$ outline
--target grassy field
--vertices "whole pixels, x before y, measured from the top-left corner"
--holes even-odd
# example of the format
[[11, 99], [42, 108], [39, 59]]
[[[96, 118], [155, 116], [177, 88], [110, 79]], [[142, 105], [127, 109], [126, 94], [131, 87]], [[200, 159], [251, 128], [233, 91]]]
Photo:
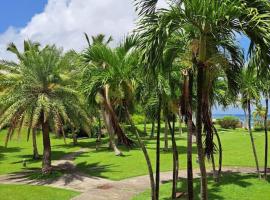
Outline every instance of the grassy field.
[[[76, 150], [82, 147], [86, 147], [91, 148], [89, 152], [80, 155], [74, 160], [78, 168], [90, 175], [102, 177], [114, 180], [119, 180], [131, 177], [147, 174], [147, 167], [142, 152], [138, 147], [130, 150], [122, 147], [120, 147], [124, 154], [122, 157], [116, 157], [112, 151], [107, 149], [107, 139], [103, 139], [103, 143], [100, 149], [96, 152], [95, 145], [95, 139], [87, 139], [79, 140], [79, 147], [74, 147], [68, 138], [68, 145], [65, 145], [62, 139], [55, 139], [52, 134], [51, 140], [52, 144], [52, 152], [53, 160], [56, 160], [68, 153]], [[247, 166], [254, 167], [254, 161], [248, 132], [242, 129], [230, 130], [219, 129], [219, 131], [223, 146], [223, 161], [224, 166]], [[24, 133], [18, 141], [16, 137], [9, 143], [9, 145], [7, 149], [3, 147], [5, 135], [5, 131], [0, 133], [1, 144], [0, 142], [0, 174], [5, 174], [13, 172], [17, 172], [23, 170], [22, 162], [23, 158], [27, 160], [27, 168], [41, 168], [41, 161], [32, 161], [32, 150], [31, 141], [27, 142]], [[179, 152], [180, 165], [180, 169], [184, 169], [186, 166], [186, 135], [184, 132], [181, 136], [177, 132], [177, 140]], [[260, 165], [263, 166], [264, 132], [255, 132], [254, 134]], [[161, 151], [161, 171], [170, 171], [172, 168], [172, 156], [171, 151]], [[153, 163], [155, 160], [155, 140], [151, 140], [146, 137], [145, 142]], [[194, 168], [198, 167], [196, 163], [196, 148], [194, 144], [193, 151]], [[38, 138], [39, 153], [42, 153], [42, 147], [41, 134]], [[163, 140], [161, 142], [161, 147], [165, 146]], [[137, 126], [142, 130], [143, 126]]]
[[[15, 172], [21, 171], [25, 169], [22, 163], [25, 158], [27, 165], [26, 169], [41, 168], [41, 160], [36, 161], [32, 159], [32, 143], [31, 139], [27, 143], [26, 137], [26, 133], [23, 131], [19, 139], [15, 133], [13, 139], [9, 143], [7, 148], [4, 147], [4, 143], [6, 134], [6, 130], [0, 131], [0, 175]], [[51, 137], [52, 151], [52, 159], [57, 160], [65, 154], [73, 151], [80, 148], [78, 147], [73, 147], [70, 139], [67, 139], [68, 144], [64, 145], [63, 139], [56, 139], [53, 134]], [[38, 148], [39, 150], [39, 154], [42, 155], [42, 138], [39, 134], [37, 141]]]
[[[147, 174], [147, 169], [143, 154], [140, 149], [135, 149], [129, 150], [125, 148], [121, 148], [125, 156], [119, 157], [114, 156], [114, 152], [110, 151], [108, 153], [107, 145], [104, 144], [99, 151], [92, 150], [91, 152], [85, 153], [77, 157], [75, 161], [78, 167], [85, 172], [91, 175], [117, 180]], [[223, 146], [223, 166], [245, 166], [254, 167], [255, 163], [253, 157], [249, 135], [247, 131], [242, 129], [230, 130], [219, 129], [219, 131]], [[180, 165], [180, 169], [186, 168], [186, 134], [180, 135], [182, 136], [177, 135], [177, 140], [179, 152]], [[264, 136], [263, 132], [254, 132], [254, 136], [258, 153], [260, 165], [263, 166], [264, 150]], [[171, 151], [167, 152], [161, 151], [161, 171], [167, 171], [172, 170], [172, 156]], [[155, 160], [155, 140], [145, 139], [150, 156], [153, 163]], [[196, 145], [193, 146], [193, 158], [194, 168], [199, 167], [196, 163]], [[163, 148], [164, 144], [162, 139], [161, 145]], [[141, 125], [139, 128], [142, 129]]]
[[[209, 199], [214, 200], [253, 200], [257, 199], [264, 200], [269, 200], [270, 198], [268, 192], [270, 189], [270, 179], [266, 180], [268, 181], [263, 180], [259, 180], [256, 175], [240, 174], [228, 174], [221, 177], [220, 183], [216, 183], [212, 180], [209, 180], [208, 190], [209, 194]], [[160, 191], [160, 200], [169, 200], [171, 195], [171, 183], [167, 183], [161, 186]], [[144, 192], [133, 198], [133, 200], [150, 200], [150, 196], [151, 194], [149, 190]], [[200, 186], [199, 179], [194, 179], [194, 190], [195, 200], [199, 200]], [[186, 179], [180, 179], [178, 186], [178, 192], [187, 192]]]
[[1, 193], [0, 199], [3, 200], [69, 200], [79, 194], [79, 192], [72, 191], [63, 189], [54, 188], [43, 186], [20, 185], [12, 185], [0, 184], [0, 195]]

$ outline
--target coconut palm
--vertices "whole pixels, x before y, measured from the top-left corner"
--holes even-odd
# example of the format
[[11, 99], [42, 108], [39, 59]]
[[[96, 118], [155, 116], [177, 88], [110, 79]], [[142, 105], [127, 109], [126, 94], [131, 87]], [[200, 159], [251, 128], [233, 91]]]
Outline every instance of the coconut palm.
[[[135, 98], [135, 90], [137, 83], [137, 70], [136, 70], [138, 63], [138, 52], [134, 48], [135, 38], [131, 37], [127, 37], [124, 42], [118, 48], [113, 49], [103, 44], [96, 44], [91, 46], [91, 51], [88, 51], [84, 57], [89, 57], [90, 65], [86, 67], [83, 73], [82, 89], [87, 96], [89, 101], [92, 102], [96, 100], [97, 95], [101, 96], [101, 106], [104, 108], [103, 113], [108, 106], [108, 102], [111, 101], [118, 104], [119, 107], [123, 107], [126, 114], [127, 119], [130, 124], [133, 131], [144, 154], [147, 163], [152, 192], [152, 196], [154, 199], [155, 189], [155, 184], [151, 162], [146, 148], [131, 117], [129, 109]], [[111, 90], [104, 96], [103, 91], [106, 87]], [[105, 121], [108, 127], [110, 126], [110, 121]], [[113, 126], [112, 127], [112, 133], [114, 133]]]
[[[259, 109], [257, 113], [260, 118], [262, 119], [265, 133], [265, 146], [264, 167], [264, 178], [267, 179], [267, 175], [268, 157], [268, 114], [269, 108], [268, 110], [269, 104], [270, 88], [269, 73], [270, 75], [269, 66], [270, 60], [266, 53], [261, 50], [262, 49], [257, 47], [257, 48], [252, 49], [250, 53], [251, 53], [252, 57], [251, 61], [251, 66], [257, 70], [257, 81], [258, 79], [257, 85], [260, 91], [265, 99], [265, 108], [263, 109]], [[262, 108], [261, 104], [260, 107]]]
[[2, 89], [0, 96], [1, 100], [1, 108], [3, 113], [0, 119], [0, 128], [4, 127], [6, 124], [10, 124], [8, 136], [17, 128], [21, 130], [24, 125], [28, 127], [29, 133], [32, 129], [35, 135], [36, 129], [41, 127], [43, 139], [43, 151], [42, 172], [45, 174], [51, 173], [52, 169], [51, 164], [51, 155], [50, 130], [54, 130], [55, 133], [63, 129], [63, 125], [68, 124], [73, 125], [73, 119], [78, 118], [87, 121], [87, 116], [80, 104], [81, 101], [77, 92], [66, 85], [68, 81], [62, 76], [61, 71], [63, 68], [70, 64], [67, 59], [63, 56], [61, 51], [54, 46], [47, 46], [41, 49], [38, 44], [25, 41], [25, 48], [23, 53], [19, 52], [17, 48], [13, 43], [9, 45], [8, 50], [16, 54], [18, 59], [18, 63], [8, 62], [1, 61], [1, 68], [0, 85]]
[[[117, 92], [117, 87], [113, 87], [113, 84], [117, 81], [112, 82], [114, 76], [119, 73], [119, 77], [121, 77], [119, 72], [122, 71], [118, 68], [109, 67], [118, 64], [124, 65], [126, 61], [124, 58], [125, 55], [124, 48], [119, 48], [115, 51], [108, 47], [108, 43], [112, 40], [109, 38], [107, 42], [104, 42], [104, 35], [98, 35], [97, 37], [93, 37], [93, 43], [88, 42], [90, 46], [83, 52], [81, 61], [84, 69], [83, 76], [82, 89], [84, 94], [88, 97], [88, 101], [92, 106], [98, 103], [101, 105], [102, 113], [104, 120], [106, 126], [111, 139], [110, 141], [110, 145], [115, 151], [116, 155], [121, 155], [120, 151], [117, 147], [114, 141], [114, 134], [117, 134], [118, 138], [118, 143], [123, 144], [129, 147], [132, 146], [133, 143], [125, 134], [119, 123], [119, 120], [114, 109], [112, 99], [112, 95], [117, 96], [119, 93], [119, 89]], [[107, 84], [106, 85], [102, 84], [108, 81]], [[86, 34], [87, 41], [89, 41], [88, 37]], [[109, 81], [112, 81], [110, 87]], [[96, 98], [98, 94], [98, 100]]]
[[[196, 113], [197, 141], [198, 156], [199, 160], [201, 175], [201, 199], [208, 199], [207, 190], [206, 170], [204, 162], [204, 154], [210, 156], [214, 150], [213, 139], [213, 127], [209, 115], [209, 90], [211, 86], [209, 78], [213, 64], [213, 60], [221, 54], [220, 50], [224, 48], [225, 52], [229, 52], [226, 60], [231, 67], [235, 66], [239, 67], [242, 63], [234, 55], [235, 50], [230, 43], [223, 42], [229, 39], [236, 40], [233, 36], [235, 33], [244, 34], [250, 38], [252, 46], [258, 46], [268, 53], [269, 45], [269, 31], [270, 27], [268, 21], [270, 18], [270, 6], [268, 1], [264, 0], [249, 1], [233, 0], [218, 1], [210, 0], [193, 0], [169, 1], [172, 7], [168, 10], [156, 10], [156, 5], [159, 0], [137, 0], [137, 7], [141, 17], [138, 29], [141, 34], [141, 41], [142, 52], [144, 53], [143, 60], [147, 68], [152, 69], [149, 72], [155, 71], [162, 61], [160, 58], [167, 40], [175, 30], [183, 29], [189, 26], [196, 34], [194, 35], [198, 42], [198, 51], [193, 61], [197, 69], [197, 109]], [[203, 149], [202, 134], [202, 122], [204, 125], [204, 129], [206, 133], [205, 149]], [[253, 12], [255, 8], [257, 12]]]
[[260, 97], [259, 88], [258, 90], [257, 84], [256, 71], [255, 73], [254, 68], [249, 67], [248, 69], [243, 70], [242, 74], [241, 89], [241, 94], [242, 106], [244, 110], [247, 110], [248, 118], [248, 128], [250, 136], [252, 147], [254, 157], [257, 171], [259, 177], [260, 177], [260, 173], [258, 160], [253, 134], [252, 135], [251, 119], [252, 115], [251, 110], [251, 104], [254, 103], [256, 104], [259, 101]]

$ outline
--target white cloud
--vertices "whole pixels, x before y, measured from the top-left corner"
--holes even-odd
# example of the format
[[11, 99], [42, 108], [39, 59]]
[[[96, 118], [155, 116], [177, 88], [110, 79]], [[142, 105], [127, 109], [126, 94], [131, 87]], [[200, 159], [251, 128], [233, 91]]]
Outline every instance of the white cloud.
[[133, 0], [48, 0], [48, 3], [42, 13], [35, 15], [25, 27], [18, 29], [19, 28], [10, 27], [7, 31], [0, 35], [0, 59], [8, 59], [13, 58], [10, 53], [6, 52], [6, 47], [8, 43], [13, 42], [21, 47], [24, 39], [29, 39], [40, 42], [42, 44], [54, 44], [65, 49], [71, 49], [80, 50], [87, 45], [84, 38], [83, 33], [86, 32], [90, 35], [94, 35], [101, 33], [108, 35], [112, 35], [116, 43], [126, 34], [134, 28], [134, 21], [136, 20], [136, 16], [133, 5]]

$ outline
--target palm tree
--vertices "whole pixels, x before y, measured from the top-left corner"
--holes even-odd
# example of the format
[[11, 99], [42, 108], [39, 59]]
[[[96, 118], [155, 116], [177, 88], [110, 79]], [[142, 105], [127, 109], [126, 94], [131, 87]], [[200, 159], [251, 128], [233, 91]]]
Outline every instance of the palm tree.
[[255, 146], [254, 139], [252, 132], [251, 121], [252, 114], [251, 113], [251, 105], [253, 101], [258, 102], [258, 101], [260, 98], [259, 89], [258, 91], [256, 73], [254, 70], [255, 69], [250, 67], [247, 69], [243, 70], [242, 77], [241, 90], [242, 106], [244, 110], [247, 110], [248, 118], [248, 128], [250, 136], [251, 143], [255, 161], [257, 172], [259, 177], [260, 177], [260, 173], [258, 159]]
[[[242, 63], [234, 55], [235, 50], [232, 45], [227, 46], [225, 41], [229, 39], [236, 40], [233, 36], [235, 32], [248, 36], [251, 40], [253, 46], [259, 46], [266, 52], [268, 52], [269, 44], [269, 39], [268, 34], [270, 27], [267, 22], [270, 17], [270, 6], [269, 2], [265, 0], [247, 1], [240, 1], [227, 0], [223, 1], [203, 0], [194, 0], [170, 1], [171, 7], [169, 10], [164, 10], [156, 11], [156, 5], [159, 0], [137, 0], [137, 8], [141, 17], [138, 29], [141, 35], [140, 37], [142, 50], [144, 54], [143, 61], [149, 69], [155, 70], [162, 61], [160, 58], [167, 40], [173, 32], [181, 30], [188, 26], [195, 30], [195, 38], [198, 42], [198, 53], [193, 61], [197, 69], [197, 108], [196, 112], [197, 142], [198, 155], [201, 174], [201, 199], [208, 199], [207, 190], [206, 170], [204, 160], [204, 153], [210, 157], [214, 150], [213, 137], [214, 130], [209, 115], [209, 90], [212, 86], [208, 80], [211, 74], [212, 62], [219, 54], [222, 48], [229, 53], [227, 60], [231, 67], [235, 66], [239, 67]], [[206, 133], [205, 149], [203, 148], [202, 137], [202, 122], [204, 125], [204, 129]], [[252, 12], [255, 7], [257, 12]]]
[[[114, 109], [111, 99], [114, 91], [117, 97], [117, 87], [111, 86], [117, 81], [113, 81], [113, 79], [108, 79], [120, 72], [118, 71], [112, 71], [115, 69], [111, 66], [118, 64], [124, 65], [125, 63], [123, 51], [124, 48], [120, 48], [115, 50], [110, 49], [107, 44], [111, 41], [110, 37], [107, 42], [104, 42], [104, 35], [98, 35], [97, 37], [93, 37], [93, 42], [94, 43], [90, 44], [87, 34], [86, 36], [87, 40], [90, 46], [83, 52], [81, 61], [84, 69], [82, 86], [84, 94], [89, 98], [88, 99], [92, 106], [97, 104], [96, 98], [98, 93], [98, 100], [101, 106], [102, 113], [104, 120], [106, 126], [111, 139], [110, 142], [111, 147], [115, 150], [116, 155], [121, 155], [121, 153], [114, 142], [114, 135], [117, 134], [118, 138], [118, 143], [123, 144], [129, 147], [133, 145], [133, 141], [126, 136], [119, 123], [119, 120]], [[108, 80], [108, 84], [104, 85], [104, 80]], [[112, 75], [111, 72], [117, 73]]]
[[64, 66], [69, 65], [68, 60], [63, 57], [61, 51], [54, 46], [47, 46], [42, 49], [40, 49], [38, 44], [29, 41], [25, 41], [25, 47], [23, 54], [19, 52], [14, 44], [9, 45], [8, 50], [16, 54], [18, 59], [18, 63], [5, 62], [1, 62], [1, 74], [0, 85], [3, 89], [0, 96], [1, 100], [1, 106], [3, 113], [0, 119], [0, 128], [9, 123], [11, 132], [17, 128], [21, 129], [23, 125], [27, 126], [29, 130], [33, 130], [34, 135], [37, 128], [41, 127], [43, 139], [43, 151], [42, 172], [45, 174], [51, 173], [51, 157], [50, 128], [56, 132], [63, 129], [63, 124], [73, 124], [73, 118], [80, 118], [86, 121], [89, 119], [81, 107], [78, 93], [74, 90], [66, 86], [66, 81], [61, 74], [61, 70]]
[[265, 107], [263, 110], [261, 105], [259, 106], [260, 108], [257, 112], [258, 117], [262, 119], [265, 133], [265, 146], [264, 167], [264, 178], [267, 179], [267, 175], [268, 155], [268, 114], [269, 108], [268, 110], [269, 102], [268, 104], [269, 99], [270, 91], [269, 72], [269, 66], [270, 60], [268, 56], [263, 52], [261, 48], [257, 47], [258, 48], [252, 48], [250, 52], [252, 56], [250, 62], [250, 66], [255, 69], [257, 70], [257, 75], [259, 82], [257, 82], [257, 85], [260, 91], [264, 97], [265, 99]]

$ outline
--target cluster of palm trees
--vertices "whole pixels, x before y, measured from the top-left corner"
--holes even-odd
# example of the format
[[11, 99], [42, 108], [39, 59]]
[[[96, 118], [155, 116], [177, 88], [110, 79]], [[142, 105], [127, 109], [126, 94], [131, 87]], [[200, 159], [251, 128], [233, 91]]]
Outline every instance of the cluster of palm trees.
[[[190, 0], [168, 1], [169, 5], [169, 9], [157, 9], [158, 0], [136, 0], [136, 6], [140, 17], [138, 23], [137, 32], [140, 38], [139, 47], [142, 53], [141, 62], [144, 66], [146, 73], [153, 78], [158, 78], [160, 73], [172, 68], [172, 65], [167, 63], [167, 53], [169, 48], [175, 48], [170, 54], [172, 64], [185, 66], [185, 88], [182, 92], [183, 97], [181, 102], [183, 106], [181, 110], [186, 119], [190, 136], [193, 132], [192, 115], [194, 109], [196, 113], [196, 135], [198, 154], [198, 158], [201, 175], [201, 199], [208, 199], [207, 188], [207, 180], [205, 162], [206, 157], [214, 163], [214, 159], [213, 155], [216, 150], [216, 146], [213, 142], [214, 135], [217, 135], [217, 131], [213, 125], [211, 117], [211, 108], [216, 100], [227, 105], [228, 102], [234, 102], [240, 90], [245, 101], [245, 105], [250, 115], [250, 106], [252, 97], [250, 95], [254, 89], [246, 86], [253, 85], [249, 80], [245, 79], [245, 75], [253, 74], [251, 76], [264, 77], [267, 81], [269, 78], [269, 57], [270, 37], [269, 33], [270, 23], [270, 3], [266, 0], [257, 0], [253, 1], [243, 0]], [[241, 69], [245, 64], [244, 56], [238, 44], [236, 35], [243, 35], [251, 40], [249, 51], [249, 61], [248, 68], [243, 73]], [[227, 93], [227, 98], [216, 97], [217, 92], [216, 89], [222, 80], [226, 84], [222, 87]], [[249, 127], [252, 145], [257, 168], [259, 174], [258, 160], [249, 118]], [[188, 172], [189, 178], [188, 191], [188, 198], [193, 200], [192, 183], [192, 174]], [[158, 192], [159, 186], [158, 179], [156, 179], [156, 195], [152, 199], [158, 199]], [[163, 101], [162, 93], [156, 83], [159, 97], [159, 101]], [[268, 100], [269, 92], [268, 87], [262, 91]], [[190, 162], [190, 155], [188, 155], [188, 171], [192, 165]], [[257, 72], [245, 72], [254, 69], [255, 68]], [[195, 105], [191, 105], [193, 97], [195, 100]], [[196, 90], [196, 94], [193, 94], [193, 85]], [[196, 81], [189, 81], [196, 77]], [[267, 113], [265, 113], [265, 117], [267, 122]], [[266, 152], [267, 150], [267, 140], [266, 141]], [[244, 77], [244, 82], [240, 77]], [[267, 127], [265, 136], [267, 137]]]
[[[50, 132], [60, 133], [64, 139], [66, 135], [64, 126], [69, 126], [73, 134], [82, 127], [86, 127], [102, 118], [109, 137], [109, 146], [117, 156], [123, 155], [118, 145], [124, 145], [131, 149], [137, 142], [144, 154], [148, 169], [153, 200], [159, 200], [161, 121], [165, 121], [171, 140], [173, 156], [173, 172], [172, 199], [176, 199], [179, 163], [175, 132], [175, 121], [183, 118], [188, 130], [187, 145], [187, 165], [188, 199], [194, 199], [193, 184], [192, 139], [195, 135], [201, 176], [201, 199], [208, 200], [205, 159], [212, 162], [214, 178], [218, 181], [221, 172], [222, 160], [222, 148], [220, 139], [212, 119], [212, 107], [217, 104], [225, 107], [237, 103], [240, 96], [242, 108], [251, 116], [251, 104], [264, 96], [266, 104], [265, 121], [265, 177], [266, 177], [268, 146], [267, 120], [268, 100], [270, 93], [269, 73], [270, 25], [270, 3], [266, 0], [170, 0], [168, 9], [156, 9], [158, 0], [134, 0], [139, 16], [137, 27], [132, 35], [128, 36], [116, 47], [110, 47], [112, 39], [101, 34], [90, 38], [86, 33], [85, 36], [88, 46], [80, 53], [73, 51], [63, 52], [54, 46], [49, 45], [42, 47], [37, 43], [24, 41], [24, 49], [21, 53], [13, 43], [7, 48], [18, 57], [16, 62], [0, 61], [0, 102], [1, 106], [0, 129], [8, 125], [7, 142], [16, 131], [20, 132], [23, 127], [27, 127], [28, 138], [32, 135], [33, 141], [34, 157], [38, 157], [36, 145], [36, 132], [41, 130], [43, 138], [43, 153], [42, 172], [47, 174], [52, 172], [51, 159]], [[131, 115], [139, 106], [142, 114], [152, 122], [152, 131], [157, 122], [156, 139], [156, 172], [154, 177], [153, 165], [150, 160], [147, 150]], [[244, 54], [237, 40], [238, 35], [244, 35], [251, 41], [248, 59], [244, 59]], [[253, 151], [259, 176], [260, 174], [258, 160], [249, 119], [249, 128]], [[134, 137], [128, 136], [121, 122], [124, 122], [130, 125]], [[214, 154], [218, 153], [218, 169], [216, 169]], [[97, 139], [101, 139], [100, 130]], [[216, 136], [217, 144], [213, 143]]]

